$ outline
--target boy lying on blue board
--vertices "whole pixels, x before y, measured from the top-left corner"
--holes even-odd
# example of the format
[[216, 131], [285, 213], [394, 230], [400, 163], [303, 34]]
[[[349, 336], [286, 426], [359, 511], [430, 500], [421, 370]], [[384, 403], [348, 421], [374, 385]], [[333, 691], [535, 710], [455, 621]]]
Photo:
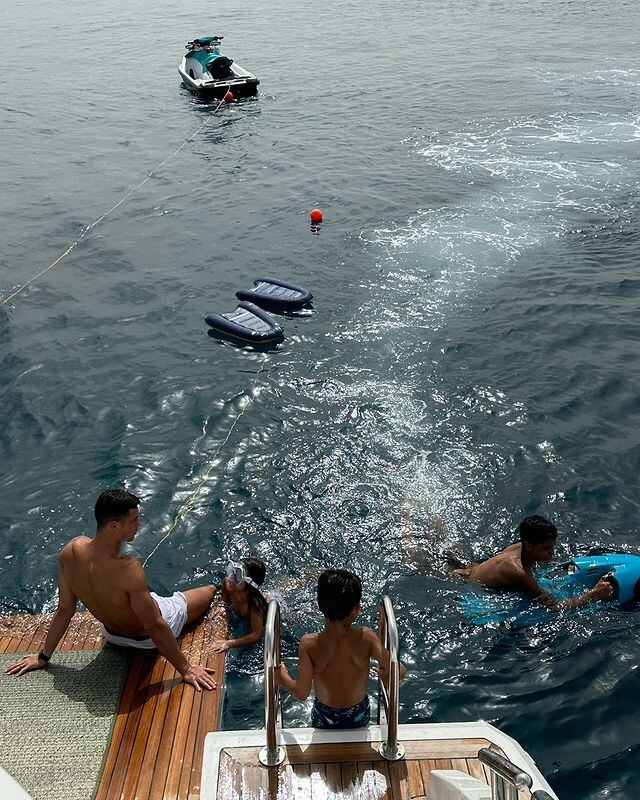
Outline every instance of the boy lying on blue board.
[[[276, 671], [276, 681], [299, 700], [306, 700], [314, 684], [315, 694], [311, 723], [314, 728], [344, 729], [365, 727], [369, 722], [370, 714], [367, 684], [371, 659], [378, 661], [381, 678], [389, 674], [390, 656], [377, 635], [369, 628], [351, 627], [360, 610], [362, 583], [358, 576], [346, 570], [328, 569], [319, 576], [317, 592], [318, 605], [325, 618], [323, 631], [304, 635], [300, 640], [298, 672], [294, 680], [282, 663]], [[400, 678], [406, 670], [400, 664]]]
[[520, 543], [512, 544], [495, 556], [479, 564], [473, 563], [465, 565], [452, 555], [447, 553], [447, 559], [455, 574], [475, 581], [489, 588], [518, 591], [533, 599], [555, 609], [578, 608], [596, 600], [608, 600], [614, 598], [614, 587], [606, 577], [601, 578], [593, 587], [576, 597], [558, 601], [541, 587], [533, 574], [533, 567], [539, 563], [549, 563], [553, 557], [558, 533], [556, 527], [549, 521], [540, 515], [533, 515], [525, 518], [519, 526], [520, 536]]

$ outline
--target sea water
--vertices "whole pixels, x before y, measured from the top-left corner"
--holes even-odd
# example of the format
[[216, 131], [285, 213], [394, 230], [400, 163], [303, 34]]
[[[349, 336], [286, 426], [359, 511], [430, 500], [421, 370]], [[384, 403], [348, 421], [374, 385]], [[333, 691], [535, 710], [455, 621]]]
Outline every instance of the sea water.
[[[5, 11], [1, 35], [7, 62], [2, 100], [0, 298], [48, 266], [94, 221], [192, 135], [212, 111], [180, 88], [176, 69], [186, 42], [196, 35], [224, 34], [223, 51], [261, 78], [259, 99], [221, 108], [200, 133], [58, 264], [0, 311], [0, 598], [2, 614], [54, 608], [57, 552], [70, 536], [93, 530], [92, 506], [99, 491], [120, 484], [142, 496], [143, 525], [134, 545], [157, 592], [220, 579], [227, 556], [258, 555], [268, 564], [268, 584], [284, 596], [283, 655], [293, 667], [299, 635], [321, 624], [314, 602], [315, 577], [327, 565], [352, 568], [364, 577], [363, 623], [375, 626], [377, 602], [387, 592], [394, 601], [408, 676], [401, 689], [401, 722], [486, 719], [521, 741], [562, 798], [633, 798], [640, 771], [634, 698], [640, 654], [638, 615], [611, 610], [592, 615], [566, 615], [526, 630], [472, 626], [456, 609], [459, 590], [438, 557], [447, 547], [478, 559], [511, 542], [524, 514], [544, 513], [558, 525], [560, 557], [598, 547], [637, 552], [639, 437], [640, 68], [637, 4], [556, 2], [338, 3], [249, 2], [217, 13], [188, 12], [165, 0], [133, 4], [112, 0], [84, 7], [60, 0]], [[286, 341], [273, 353], [252, 352], [207, 336], [204, 316], [234, 308], [234, 293], [265, 273], [303, 284], [315, 294], [314, 314], [284, 320]], [[257, 648], [230, 654], [225, 728], [260, 727], [261, 651]], [[305, 724], [307, 706], [287, 700], [285, 722]], [[326, 215], [318, 236], [309, 230], [308, 210], [318, 205]]]

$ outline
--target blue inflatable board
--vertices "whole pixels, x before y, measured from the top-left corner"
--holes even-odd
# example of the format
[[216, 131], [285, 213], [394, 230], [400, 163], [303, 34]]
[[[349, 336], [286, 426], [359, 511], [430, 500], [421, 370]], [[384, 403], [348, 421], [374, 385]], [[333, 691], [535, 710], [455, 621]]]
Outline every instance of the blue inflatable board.
[[311, 301], [313, 296], [308, 290], [293, 284], [272, 277], [265, 277], [254, 280], [254, 290], [240, 290], [235, 294], [239, 300], [252, 302], [268, 310], [276, 312], [291, 311], [296, 311], [301, 309]]
[[241, 301], [233, 312], [222, 314], [212, 314], [205, 318], [206, 323], [220, 334], [249, 343], [268, 343], [280, 341], [285, 337], [282, 328], [263, 310], [251, 303]]
[[[616, 590], [616, 597], [612, 602], [619, 606], [624, 606], [636, 599], [636, 590], [640, 595], [640, 556], [621, 553], [610, 553], [592, 556], [577, 557], [563, 565], [557, 565], [538, 575], [538, 582], [543, 589], [560, 601], [577, 596], [593, 586], [603, 577], [607, 576]], [[519, 593], [492, 591], [478, 587], [458, 599], [459, 610], [471, 621], [479, 625], [497, 622], [508, 622], [522, 627], [552, 620], [557, 613], [536, 603]], [[562, 574], [553, 574], [562, 568]]]

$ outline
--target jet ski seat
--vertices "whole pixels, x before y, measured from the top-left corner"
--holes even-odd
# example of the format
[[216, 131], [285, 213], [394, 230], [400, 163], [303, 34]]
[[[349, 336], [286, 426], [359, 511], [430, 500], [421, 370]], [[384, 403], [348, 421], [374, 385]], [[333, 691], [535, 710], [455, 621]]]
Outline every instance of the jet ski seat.
[[206, 68], [210, 75], [215, 79], [223, 79], [229, 77], [232, 73], [231, 68], [232, 60], [225, 56], [220, 55], [211, 57], [206, 62]]

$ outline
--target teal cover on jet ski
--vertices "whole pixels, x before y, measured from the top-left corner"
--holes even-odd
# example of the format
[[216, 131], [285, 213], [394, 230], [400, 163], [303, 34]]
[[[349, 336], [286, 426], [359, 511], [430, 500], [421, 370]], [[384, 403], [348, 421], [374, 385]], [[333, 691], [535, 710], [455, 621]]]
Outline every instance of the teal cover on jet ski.
[[230, 61], [227, 57], [222, 55], [219, 53], [209, 53], [207, 57], [202, 64], [207, 68], [214, 62], [220, 59], [224, 59], [226, 61]]
[[[596, 585], [600, 578], [607, 576], [616, 590], [616, 597], [612, 602], [619, 606], [623, 606], [636, 599], [636, 586], [640, 594], [640, 556], [621, 553], [608, 553], [592, 556], [576, 557], [572, 561], [551, 568], [537, 577], [540, 586], [559, 601], [575, 597]], [[490, 590], [478, 586], [457, 600], [459, 608], [464, 615], [477, 625], [495, 622], [509, 622], [519, 626], [526, 626], [552, 620], [557, 612], [538, 604], [519, 593]], [[553, 573], [560, 569], [567, 570], [559, 575]]]
[[192, 50], [187, 54], [187, 58], [192, 58], [198, 60], [205, 70], [212, 63], [218, 59], [222, 58], [228, 61], [227, 57], [219, 53], [201, 49], [202, 50]]

